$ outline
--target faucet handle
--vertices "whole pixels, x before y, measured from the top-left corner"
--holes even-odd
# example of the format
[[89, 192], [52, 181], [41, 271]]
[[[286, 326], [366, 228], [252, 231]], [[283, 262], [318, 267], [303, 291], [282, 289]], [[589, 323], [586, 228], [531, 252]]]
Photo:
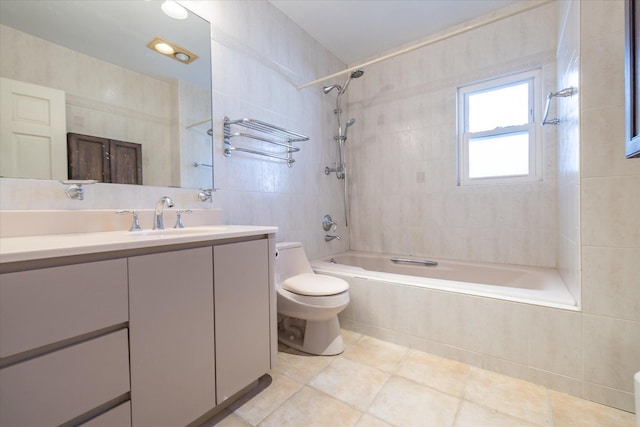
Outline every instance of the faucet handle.
[[117, 209], [116, 214], [132, 214], [133, 218], [133, 221], [131, 227], [129, 231], [141, 231], [142, 229], [139, 224], [138, 211], [134, 210], [118, 210]]
[[192, 210], [188, 209], [178, 209], [176, 212], [176, 222], [173, 228], [184, 228], [184, 225], [182, 221], [182, 214], [184, 213], [188, 213], [186, 214], [192, 213]]
[[332, 220], [331, 216], [327, 214], [323, 217], [322, 222], [322, 226], [324, 230], [324, 231], [328, 231], [333, 230], [334, 232], [337, 228], [337, 223]]

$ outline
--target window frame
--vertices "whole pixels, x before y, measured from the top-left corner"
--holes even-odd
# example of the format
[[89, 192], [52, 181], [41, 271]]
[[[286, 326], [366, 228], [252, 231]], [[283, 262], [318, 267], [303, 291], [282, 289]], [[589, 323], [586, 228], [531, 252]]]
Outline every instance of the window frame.
[[[541, 78], [541, 71], [539, 68], [463, 85], [457, 88], [458, 116], [458, 186], [496, 184], [505, 184], [542, 181], [542, 133], [537, 124], [537, 114], [540, 110]], [[506, 136], [510, 134], [527, 132], [529, 136], [529, 173], [525, 175], [519, 175], [497, 176], [469, 178], [469, 140], [477, 138]], [[477, 132], [468, 132], [469, 115], [468, 100], [470, 95], [499, 89], [519, 84], [525, 82], [529, 82], [529, 120], [527, 124], [503, 127]]]

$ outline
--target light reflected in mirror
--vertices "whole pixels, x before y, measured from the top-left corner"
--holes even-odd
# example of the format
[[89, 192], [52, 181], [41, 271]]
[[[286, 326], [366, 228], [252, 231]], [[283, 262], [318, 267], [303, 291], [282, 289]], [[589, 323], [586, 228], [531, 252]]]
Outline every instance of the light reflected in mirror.
[[[187, 19], [174, 19], [161, 12], [161, 1], [21, 1], [1, 0], [0, 5], [0, 75], [2, 83], [2, 113], [0, 131], [0, 176], [11, 177], [55, 179], [97, 179], [102, 182], [128, 182], [118, 176], [140, 176], [143, 185], [195, 188], [213, 188], [213, 160], [211, 130], [211, 65], [210, 24], [189, 10]], [[188, 61], [184, 55], [163, 55], [146, 46], [156, 37], [167, 41], [191, 57]], [[68, 152], [68, 134], [81, 135], [80, 140], [98, 140], [96, 144], [78, 144], [76, 137], [72, 153]], [[122, 147], [123, 143], [132, 148], [112, 157], [109, 147]], [[136, 173], [122, 173], [123, 165], [141, 165]], [[82, 175], [69, 176], [72, 169]], [[22, 119], [17, 122], [9, 117]]]

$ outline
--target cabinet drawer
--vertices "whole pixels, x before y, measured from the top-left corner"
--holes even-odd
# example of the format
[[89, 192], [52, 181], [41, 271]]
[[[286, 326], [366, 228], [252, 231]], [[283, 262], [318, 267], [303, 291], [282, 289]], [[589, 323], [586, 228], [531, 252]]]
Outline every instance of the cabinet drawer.
[[127, 329], [119, 331], [26, 361], [0, 370], [0, 425], [16, 427], [51, 426], [58, 425], [123, 395], [129, 391], [128, 346], [128, 338]]
[[120, 405], [81, 425], [80, 427], [131, 427], [131, 405], [130, 400]]
[[127, 264], [125, 259], [105, 261], [2, 274], [0, 278], [0, 356], [1, 358], [127, 321], [128, 313]]

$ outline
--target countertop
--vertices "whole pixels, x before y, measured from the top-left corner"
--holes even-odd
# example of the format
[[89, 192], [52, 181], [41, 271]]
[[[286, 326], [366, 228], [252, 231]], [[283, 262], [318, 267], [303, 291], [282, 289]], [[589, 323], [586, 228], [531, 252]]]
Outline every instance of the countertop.
[[178, 244], [244, 237], [263, 234], [275, 234], [279, 228], [270, 226], [210, 225], [189, 227], [182, 229], [148, 230], [134, 232], [124, 231], [114, 231], [92, 232], [0, 238], [0, 263], [7, 263], [105, 252], [164, 246]]

